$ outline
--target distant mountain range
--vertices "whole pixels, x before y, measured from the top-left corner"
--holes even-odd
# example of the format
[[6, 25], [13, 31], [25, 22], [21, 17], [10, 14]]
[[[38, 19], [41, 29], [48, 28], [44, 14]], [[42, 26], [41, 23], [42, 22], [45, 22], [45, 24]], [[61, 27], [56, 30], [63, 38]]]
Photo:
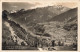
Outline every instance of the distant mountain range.
[[[10, 17], [11, 18], [18, 22], [22, 24], [25, 23], [27, 24], [25, 25], [29, 25], [33, 23], [37, 23], [46, 22], [50, 20], [51, 19], [55, 19], [56, 20], [54, 17], [61, 14], [61, 13], [68, 12], [66, 11], [70, 10], [70, 8], [64, 7], [60, 7], [56, 6], [58, 7], [54, 6], [49, 6], [47, 7], [39, 8], [27, 10], [28, 11], [21, 10], [15, 13], [12, 13], [9, 15]], [[61, 18], [61, 17], [60, 16], [60, 18]]]

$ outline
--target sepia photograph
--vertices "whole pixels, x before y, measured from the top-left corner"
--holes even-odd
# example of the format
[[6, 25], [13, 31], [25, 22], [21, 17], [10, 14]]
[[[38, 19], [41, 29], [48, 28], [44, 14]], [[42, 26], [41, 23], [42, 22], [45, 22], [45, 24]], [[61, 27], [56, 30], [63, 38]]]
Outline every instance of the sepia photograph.
[[35, 1], [37, 2], [2, 2], [2, 50], [38, 50], [38, 51], [42, 50], [45, 51], [43, 50], [50, 51], [77, 51], [78, 43], [78, 6], [77, 2], [41, 2]]

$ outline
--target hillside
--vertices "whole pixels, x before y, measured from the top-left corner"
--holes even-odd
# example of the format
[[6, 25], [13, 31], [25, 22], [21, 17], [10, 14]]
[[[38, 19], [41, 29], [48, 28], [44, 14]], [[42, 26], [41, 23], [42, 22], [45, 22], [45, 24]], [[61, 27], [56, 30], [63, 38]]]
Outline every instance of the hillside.
[[[3, 39], [3, 43], [6, 41], [7, 37], [8, 36], [15, 37], [13, 38], [11, 38], [9, 37], [12, 43], [14, 43], [14, 45], [16, 44], [17, 45], [23, 46], [38, 47], [47, 47], [52, 46], [52, 41], [55, 41], [54, 45], [57, 46], [63, 45], [66, 46], [66, 45], [73, 46], [73, 44], [77, 45], [77, 38], [76, 40], [77, 36], [77, 27], [78, 29], [77, 24], [77, 8], [71, 9], [64, 7], [59, 7], [59, 8], [55, 6], [49, 6], [47, 7], [39, 8], [27, 10], [21, 9], [22, 10], [15, 12], [17, 13], [8, 13], [7, 11], [3, 13], [3, 26], [2, 30], [3, 28], [3, 33], [2, 37]], [[18, 40], [16, 40], [17, 42], [15, 43], [15, 39], [16, 39]], [[6, 37], [5, 34], [8, 34]], [[59, 42], [62, 42], [60, 45]], [[4, 38], [5, 36], [6, 38]]]
[[63, 21], [69, 18], [73, 18], [77, 16], [77, 8], [73, 8], [75, 9], [68, 10], [68, 11], [56, 16], [55, 17], [48, 20], [49, 21], [56, 21], [65, 22]]
[[69, 8], [65, 7], [62, 8], [62, 7], [59, 8], [55, 6], [49, 6], [47, 7], [39, 8], [27, 10], [28, 11], [21, 10], [16, 13], [14, 13], [10, 14], [10, 18], [11, 18], [17, 22], [24, 25], [25, 22], [27, 24], [25, 25], [30, 25], [34, 23], [46, 22], [46, 20], [48, 20], [52, 18], [54, 18], [54, 16], [56, 16], [69, 10], [71, 10]]
[[[53, 38], [51, 39], [58, 39], [59, 40], [59, 37], [63, 37], [61, 38], [60, 39], [63, 39], [64, 42], [65, 37], [68, 35], [70, 35], [69, 33], [71, 33], [72, 38], [73, 37], [71, 40], [73, 40], [73, 38], [74, 38], [72, 34], [73, 32], [76, 32], [77, 30], [76, 28], [76, 31], [75, 30], [71, 30], [70, 29], [78, 27], [77, 26], [77, 8], [67, 10], [67, 9], [62, 12], [60, 11], [63, 10], [65, 7], [62, 8], [61, 6], [61, 9], [53, 6], [54, 7], [50, 6], [47, 6], [49, 7], [39, 8], [30, 10], [23, 12], [25, 11], [21, 12], [22, 14], [20, 17], [19, 13], [20, 15], [19, 11], [18, 13], [13, 13], [15, 14], [19, 14], [17, 16], [15, 15], [14, 17], [13, 14], [10, 14], [9, 18], [11, 18], [11, 20], [15, 21], [15, 22], [20, 24], [25, 30], [29, 30], [37, 36], [38, 34], [38, 36], [42, 35], [43, 36], [48, 36]], [[39, 17], [42, 15], [43, 15], [43, 17]], [[74, 25], [74, 20], [76, 22]], [[69, 29], [71, 31], [69, 32], [68, 32]], [[52, 18], [49, 17], [52, 16]], [[76, 34], [74, 33], [75, 35], [76, 37]], [[27, 16], [30, 15], [29, 17]], [[51, 16], [46, 16], [49, 15]], [[34, 20], [35, 18], [35, 22]], [[51, 11], [52, 10], [54, 11]], [[71, 26], [73, 27], [70, 27]], [[74, 27], [75, 26], [77, 27]], [[71, 32], [72, 31], [72, 33]]]

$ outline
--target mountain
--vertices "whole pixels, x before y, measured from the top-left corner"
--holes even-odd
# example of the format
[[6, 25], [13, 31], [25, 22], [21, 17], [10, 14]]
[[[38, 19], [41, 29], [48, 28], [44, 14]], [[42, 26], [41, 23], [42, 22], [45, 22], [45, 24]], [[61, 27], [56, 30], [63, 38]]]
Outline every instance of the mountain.
[[[44, 34], [42, 32], [40, 31], [44, 31], [44, 33], [45, 34], [43, 35], [44, 37], [46, 33], [48, 36], [52, 36], [56, 38], [58, 38], [58, 34], [62, 34], [59, 36], [62, 37], [66, 36], [66, 35], [68, 32], [67, 33], [68, 26], [67, 29], [65, 27], [70, 24], [70, 26], [73, 22], [74, 21], [77, 19], [77, 8], [71, 9], [65, 7], [59, 6], [61, 7], [57, 6], [50, 6], [41, 8], [32, 9], [25, 11], [23, 9], [15, 13], [11, 13], [9, 16], [9, 20], [10, 18], [13, 22], [14, 21], [19, 24], [26, 30], [28, 29], [35, 34], [39, 34], [39, 35]], [[56, 37], [55, 35], [56, 33]], [[65, 35], [63, 35], [64, 33]], [[69, 22], [70, 21], [72, 22]], [[50, 32], [51, 31], [53, 32]]]
[[11, 18], [17, 22], [21, 24], [26, 23], [26, 25], [30, 25], [34, 23], [46, 22], [48, 20], [52, 18], [54, 18], [54, 16], [56, 16], [69, 10], [70, 10], [70, 8], [64, 7], [60, 7], [56, 6], [58, 7], [54, 6], [49, 6], [47, 7], [39, 8], [27, 10], [28, 11], [23, 11], [21, 10], [15, 13], [12, 13], [9, 15], [10, 17]]
[[48, 20], [49, 21], [57, 21], [62, 22], [67, 19], [69, 18], [73, 18], [77, 16], [77, 8], [73, 8], [75, 9], [71, 9], [65, 12], [60, 14], [60, 15], [55, 16], [55, 17]]
[[[38, 43], [36, 41], [38, 40], [37, 37], [32, 36], [29, 32], [25, 31], [25, 29], [24, 29], [18, 24], [17, 24], [13, 21], [8, 20], [8, 18], [5, 19], [4, 17], [3, 19], [2, 22], [3, 20], [2, 26], [3, 24], [2, 31], [2, 48], [3, 50], [8, 49], [10, 48], [6, 48], [6, 46], [10, 47], [8, 46], [15, 46], [13, 47], [18, 46], [23, 46], [21, 48], [19, 49], [23, 49], [22, 48], [23, 47], [25, 47], [25, 48], [24, 49], [30, 49], [32, 48], [28, 48], [30, 45], [32, 47], [33, 45], [35, 50], [35, 44]], [[16, 48], [12, 48], [15, 49], [16, 49]], [[34, 43], [35, 41], [36, 43]], [[25, 46], [27, 46], [28, 47], [26, 47]], [[17, 48], [17, 49], [18, 49], [18, 48]]]
[[[13, 40], [9, 37], [7, 36], [15, 35], [17, 36], [13, 36], [14, 38], [18, 37], [18, 40], [19, 44], [17, 43], [18, 45], [22, 44], [20, 45], [26, 45], [26, 44], [32, 47], [38, 47], [36, 46], [38, 42], [42, 47], [49, 46], [53, 46], [51, 45], [53, 40], [54, 42], [55, 40], [55, 45], [57, 45], [59, 41], [63, 43], [65, 46], [67, 42], [68, 44], [66, 45], [73, 45], [73, 43], [77, 43], [77, 38], [76, 40], [77, 36], [77, 16], [78, 18], [77, 13], [77, 8], [72, 9], [61, 6], [49, 6], [47, 7], [39, 8], [27, 10], [22, 9], [14, 13], [7, 13], [6, 15], [5, 11], [2, 16], [3, 21], [2, 25], [3, 23], [3, 29], [2, 27], [3, 31], [3, 36], [2, 34], [3, 38], [2, 36], [3, 40], [3, 43], [5, 43], [6, 39], [8, 39], [9, 38], [12, 44], [13, 43], [15, 44]], [[9, 34], [7, 35], [5, 37], [5, 34]], [[27, 43], [24, 43], [25, 42]]]

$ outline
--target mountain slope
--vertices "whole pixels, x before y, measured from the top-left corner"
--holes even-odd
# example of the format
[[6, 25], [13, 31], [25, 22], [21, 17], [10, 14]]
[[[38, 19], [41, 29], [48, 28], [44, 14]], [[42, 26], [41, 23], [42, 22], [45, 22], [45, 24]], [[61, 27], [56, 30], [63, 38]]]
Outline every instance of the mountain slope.
[[46, 20], [53, 18], [54, 18], [54, 16], [58, 15], [67, 11], [70, 10], [69, 8], [65, 7], [61, 7], [51, 6], [47, 6], [49, 7], [38, 8], [25, 11], [23, 11], [21, 10], [16, 13], [10, 14], [10, 18], [11, 18], [17, 22], [22, 24], [25, 23], [27, 23], [24, 25], [29, 25], [33, 23], [35, 23], [46, 22]]
[[75, 9], [72, 9], [68, 11], [56, 16], [53, 18], [52, 18], [49, 20], [47, 21], [60, 21], [61, 22], [69, 18], [72, 18], [77, 16], [77, 8], [73, 8]]
[[[51, 45], [53, 40], [54, 41], [55, 41], [56, 46], [59, 42], [62, 42], [64, 45], [65, 46], [67, 42], [68, 44], [66, 45], [73, 45], [73, 43], [77, 43], [77, 38], [76, 40], [77, 34], [77, 8], [71, 9], [64, 9], [64, 7], [58, 7], [60, 8], [49, 6], [48, 7], [38, 8], [25, 11], [23, 9], [15, 13], [12, 13], [5, 15], [9, 18], [5, 18], [5, 20], [3, 20], [3, 26], [4, 24], [3, 29], [3, 38], [5, 41], [4, 37], [5, 37], [5, 28], [9, 28], [11, 27], [13, 29], [12, 31], [10, 29], [6, 29], [7, 30], [11, 32], [8, 32], [9, 35], [13, 35], [11, 33], [13, 31], [15, 35], [16, 34], [20, 39], [23, 39], [28, 45], [32, 47], [36, 47], [39, 46], [40, 43], [40, 46], [44, 47], [47, 46], [53, 46]], [[9, 27], [5, 27], [4, 22], [4, 21], [8, 22], [9, 26]], [[3, 17], [5, 17], [4, 14]], [[23, 43], [22, 45], [24, 45]]]

